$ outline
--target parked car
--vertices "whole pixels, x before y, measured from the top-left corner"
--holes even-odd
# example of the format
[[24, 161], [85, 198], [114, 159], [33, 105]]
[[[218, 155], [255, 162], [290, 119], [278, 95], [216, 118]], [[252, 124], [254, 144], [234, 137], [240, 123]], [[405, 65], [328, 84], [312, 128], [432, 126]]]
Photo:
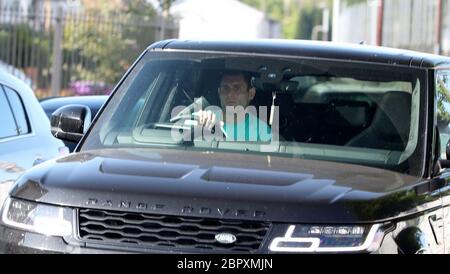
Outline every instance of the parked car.
[[[291, 253], [450, 253], [450, 163], [441, 156], [438, 124], [449, 123], [450, 58], [404, 50], [320, 42], [272, 40], [244, 41], [193, 41], [169, 40], [155, 43], [142, 54], [120, 82], [89, 128], [89, 108], [85, 106], [67, 106], [54, 111], [51, 122], [53, 134], [64, 140], [81, 141], [74, 154], [46, 162], [31, 169], [16, 181], [3, 207], [0, 228], [0, 248], [9, 252], [50, 252], [100, 253], [104, 252]], [[264, 138], [251, 138], [260, 134], [261, 124], [266, 130]], [[246, 138], [239, 138], [241, 124]]]
[[[102, 106], [107, 100], [108, 96], [104, 95], [100, 95], [96, 96], [78, 96], [56, 97], [51, 97], [40, 100], [40, 103], [50, 121], [52, 113], [60, 107], [72, 104], [80, 104], [89, 107], [91, 112], [91, 116], [94, 117]], [[68, 147], [70, 152], [73, 152], [75, 148], [78, 143], [70, 141], [64, 141], [65, 145]]]
[[41, 162], [67, 153], [68, 151], [62, 141], [53, 137], [50, 131], [50, 123], [38, 102], [32, 90], [24, 82], [13, 76], [4, 70], [0, 68], [0, 115], [1, 119], [0, 134], [0, 201], [7, 193], [7, 189], [24, 171]]

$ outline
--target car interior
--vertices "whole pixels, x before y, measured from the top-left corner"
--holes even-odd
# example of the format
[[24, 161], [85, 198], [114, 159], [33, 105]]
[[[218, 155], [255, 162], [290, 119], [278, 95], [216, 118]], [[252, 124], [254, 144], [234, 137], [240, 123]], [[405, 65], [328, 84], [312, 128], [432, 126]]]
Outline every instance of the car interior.
[[[360, 90], [343, 91], [332, 89], [340, 84], [333, 83], [334, 79], [323, 79], [328, 88], [320, 90], [316, 87], [322, 83], [305, 87], [301, 86], [302, 77], [295, 76], [282, 81], [276, 85], [267, 85], [256, 77], [252, 77], [252, 84], [256, 91], [256, 96], [251, 103], [258, 110], [260, 106], [265, 106], [270, 109], [273, 98], [272, 91], [277, 93], [273, 104], [279, 107], [279, 128], [282, 141], [360, 147], [401, 151], [405, 149], [409, 135], [411, 115], [411, 90], [385, 90], [383, 86], [377, 91], [365, 92], [362, 86]], [[201, 86], [196, 88], [198, 96], [204, 96], [211, 105], [221, 106], [217, 90], [220, 79], [220, 73], [213, 71], [205, 72]], [[180, 96], [178, 101], [174, 101], [171, 107], [178, 105], [187, 105], [189, 101], [189, 96]], [[180, 93], [189, 93], [189, 88], [184, 87]], [[292, 91], [286, 91], [287, 86]], [[176, 86], [180, 88], [181, 84]]]
[[[409, 74], [405, 77], [399, 74], [368, 72], [367, 71], [325, 67], [311, 65], [282, 63], [277, 60], [264, 63], [252, 61], [246, 62], [242, 58], [208, 61], [208, 65], [202, 62], [172, 61], [152, 64], [149, 68], [144, 67], [143, 71], [129, 87], [126, 97], [117, 96], [118, 111], [114, 115], [121, 118], [112, 117], [106, 128], [102, 129], [100, 138], [104, 145], [132, 146], [137, 145], [189, 146], [193, 149], [209, 148], [230, 150], [262, 152], [262, 142], [229, 142], [225, 140], [214, 142], [195, 141], [191, 144], [174, 140], [171, 136], [171, 128], [184, 131], [192, 126], [179, 128], [174, 116], [188, 112], [192, 113], [197, 99], [201, 98], [203, 108], [209, 105], [220, 106], [218, 88], [223, 70], [239, 70], [251, 75], [251, 84], [256, 90], [256, 97], [250, 102], [258, 110], [260, 106], [265, 106], [269, 111], [273, 105], [278, 107], [279, 142], [275, 152], [318, 159], [325, 157], [334, 160], [353, 161], [397, 165], [412, 154], [416, 145], [412, 140], [411, 133], [417, 130], [418, 126], [412, 115], [412, 102], [418, 102], [417, 98], [413, 100], [412, 94], [419, 94], [420, 87]], [[181, 106], [180, 111], [173, 113], [174, 109]]]

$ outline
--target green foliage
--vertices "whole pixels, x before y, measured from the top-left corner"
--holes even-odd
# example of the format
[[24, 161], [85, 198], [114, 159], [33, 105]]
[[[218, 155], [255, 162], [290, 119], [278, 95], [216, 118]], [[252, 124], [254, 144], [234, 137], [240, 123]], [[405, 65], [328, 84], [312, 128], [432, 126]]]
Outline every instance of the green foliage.
[[[175, 0], [158, 0], [161, 8], [162, 10], [167, 11], [169, 10], [172, 4]], [[134, 0], [129, 0], [132, 1]]]
[[301, 10], [299, 16], [299, 22], [301, 22], [299, 25], [298, 32], [296, 33], [296, 37], [302, 39], [311, 39], [312, 37], [312, 33], [314, 26], [319, 25], [321, 24], [322, 16], [322, 11], [316, 7], [312, 5], [305, 5]]
[[450, 123], [450, 112], [449, 114], [450, 106], [450, 92], [447, 87], [450, 83], [448, 83], [449, 78], [447, 77], [441, 77], [438, 79], [437, 90], [438, 88], [437, 98], [438, 118], [438, 122], [441, 124], [446, 124]]
[[266, 13], [268, 17], [277, 21], [282, 25], [283, 33], [283, 37], [288, 38], [295, 38], [297, 30], [297, 18], [298, 20], [297, 11], [297, 6], [294, 1], [290, 0], [286, 1], [282, 0], [261, 0], [263, 1], [255, 0], [240, 0], [244, 3], [248, 5], [258, 9]]
[[[66, 13], [61, 21], [63, 25], [62, 52], [63, 56], [62, 71], [62, 87], [66, 89], [71, 81], [90, 80], [97, 82], [103, 82], [111, 85], [117, 83], [121, 76], [141, 52], [156, 39], [155, 11], [152, 5], [146, 0], [99, 0], [93, 1], [85, 0], [86, 11], [78, 14], [70, 12]], [[52, 71], [54, 34], [54, 21], [40, 13], [36, 16], [32, 13], [28, 13], [27, 23], [18, 24], [19, 20], [5, 21], [0, 24], [0, 59], [11, 64], [12, 66], [23, 69], [34, 81], [38, 89], [45, 90], [49, 88]], [[166, 3], [172, 2], [167, 0]]]
[[285, 9], [285, 16], [283, 16], [282, 27], [283, 25], [283, 37], [290, 39], [292, 39], [299, 38], [298, 33], [300, 25], [300, 21], [301, 17], [299, 15], [299, 8], [297, 4], [293, 1], [289, 1], [286, 6]]
[[343, 4], [345, 4], [347, 6], [357, 5], [358, 4], [365, 3], [368, 1], [366, 0], [345, 0]]
[[[276, 20], [282, 21], [284, 16], [284, 1], [282, 0], [261, 0], [263, 1], [257, 0], [242, 0], [245, 4], [249, 5], [267, 13], [270, 17]], [[288, 1], [291, 2], [293, 1]]]
[[[82, 27], [76, 22], [65, 24], [63, 44], [64, 53], [68, 56], [74, 56], [74, 60], [85, 60], [82, 62], [78, 62], [76, 66], [72, 68], [70, 81], [82, 79], [108, 83], [113, 84], [117, 82], [126, 70], [135, 59], [151, 42], [155, 40], [153, 27], [151, 27], [156, 13], [152, 6], [144, 0], [125, 0], [121, 12], [109, 11], [100, 15], [96, 9], [87, 12], [88, 16], [88, 20], [84, 20]], [[100, 1], [99, 5], [102, 6]]]
[[134, 16], [141, 16], [145, 19], [153, 18], [156, 14], [156, 12], [150, 4], [145, 0], [122, 0], [124, 4], [123, 8], [122, 13]]
[[[37, 58], [44, 60], [49, 58], [49, 52], [48, 41], [49, 37], [47, 34], [39, 33], [26, 24], [15, 25], [12, 32], [10, 26], [6, 25], [0, 25], [0, 43], [1, 53], [15, 58], [13, 66], [20, 68], [26, 68], [36, 63]], [[3, 56], [0, 56], [3, 59], [7, 59]], [[34, 55], [31, 55], [32, 51]]]
[[278, 21], [281, 23], [283, 31], [283, 38], [292, 39], [311, 39], [313, 27], [322, 23], [322, 10], [320, 6], [321, 3], [329, 7], [332, 7], [332, 0], [315, 1], [313, 0], [261, 0], [263, 1], [255, 0], [241, 0], [242, 2], [265, 12], [269, 17]]
[[126, 45], [123, 43], [121, 35], [113, 32], [109, 33], [103, 29], [98, 27], [97, 21], [89, 20], [84, 23], [82, 31], [78, 31], [76, 24], [66, 24], [64, 31], [63, 48], [66, 56], [74, 55], [76, 60], [83, 60], [83, 62], [78, 62], [72, 69], [71, 81], [76, 79], [91, 80], [95, 80], [100, 79], [105, 82], [111, 83], [117, 80], [117, 72], [122, 71], [120, 64], [121, 52], [126, 50]]
[[46, 79], [51, 66], [51, 47], [50, 45], [51, 41], [50, 36], [48, 33], [34, 29], [29, 24], [21, 24], [13, 26], [6, 24], [2, 24], [0, 27], [0, 60], [24, 71], [32, 71], [31, 76], [36, 88], [41, 88], [46, 85], [46, 83], [37, 81], [37, 79]]

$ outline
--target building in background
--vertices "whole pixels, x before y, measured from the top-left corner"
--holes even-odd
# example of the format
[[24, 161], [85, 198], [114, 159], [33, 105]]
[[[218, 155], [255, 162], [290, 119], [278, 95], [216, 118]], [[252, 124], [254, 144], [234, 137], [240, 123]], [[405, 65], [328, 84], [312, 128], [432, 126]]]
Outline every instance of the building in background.
[[348, 42], [357, 43], [363, 41], [370, 45], [377, 45], [415, 50], [439, 54], [450, 55], [450, 0], [337, 0], [333, 0], [333, 41], [340, 42]]
[[262, 12], [254, 8], [235, 0], [180, 0], [173, 3], [170, 10], [170, 14], [179, 20], [179, 39], [243, 39], [266, 38], [281, 38], [281, 25], [276, 21], [269, 18]]

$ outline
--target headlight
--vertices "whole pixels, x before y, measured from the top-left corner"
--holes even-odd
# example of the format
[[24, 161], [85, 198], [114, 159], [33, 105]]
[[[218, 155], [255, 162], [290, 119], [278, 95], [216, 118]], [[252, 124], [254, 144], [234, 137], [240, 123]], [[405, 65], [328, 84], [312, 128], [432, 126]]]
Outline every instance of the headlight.
[[45, 205], [13, 198], [8, 198], [5, 202], [2, 217], [2, 222], [6, 225], [28, 231], [35, 232], [51, 236], [68, 236], [72, 234], [72, 222], [73, 214], [71, 209], [54, 206]]
[[379, 224], [370, 226], [327, 226], [305, 225], [292, 225], [288, 227], [284, 236], [273, 239], [269, 247], [270, 251], [275, 252], [310, 253], [311, 252], [355, 252], [372, 251], [378, 249], [384, 236], [384, 233]]

